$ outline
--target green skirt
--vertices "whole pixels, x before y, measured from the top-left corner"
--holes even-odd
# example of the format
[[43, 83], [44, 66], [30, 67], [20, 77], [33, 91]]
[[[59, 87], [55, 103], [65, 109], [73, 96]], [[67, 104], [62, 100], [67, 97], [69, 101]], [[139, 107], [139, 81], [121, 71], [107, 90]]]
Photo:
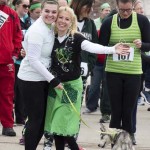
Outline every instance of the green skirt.
[[[55, 89], [57, 88], [53, 89], [49, 89], [49, 93], [48, 96], [46, 113], [45, 126], [45, 131], [50, 133], [53, 134], [65, 136], [72, 136], [79, 132], [79, 123], [80, 119], [79, 115], [75, 112], [68, 99], [64, 91], [65, 90]], [[74, 106], [79, 113], [80, 115], [81, 105], [81, 100], [83, 88], [82, 80], [80, 77], [79, 79], [71, 81], [65, 82], [63, 82], [64, 89], [66, 90], [68, 95]]]

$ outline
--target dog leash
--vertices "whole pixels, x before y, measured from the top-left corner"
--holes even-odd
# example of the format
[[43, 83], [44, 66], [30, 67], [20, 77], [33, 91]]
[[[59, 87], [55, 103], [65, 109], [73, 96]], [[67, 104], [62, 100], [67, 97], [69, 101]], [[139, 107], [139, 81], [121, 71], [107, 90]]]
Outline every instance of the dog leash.
[[64, 92], [70, 103], [73, 109], [80, 119], [84, 125], [91, 129], [92, 130], [97, 132], [101, 134], [105, 134], [110, 135], [113, 137], [115, 137], [116, 133], [116, 131], [114, 131], [114, 130], [109, 128], [109, 130], [108, 128], [109, 132], [105, 132], [97, 130], [94, 129], [87, 124], [82, 118], [80, 114], [75, 107], [67, 93], [67, 92], [63, 87]]

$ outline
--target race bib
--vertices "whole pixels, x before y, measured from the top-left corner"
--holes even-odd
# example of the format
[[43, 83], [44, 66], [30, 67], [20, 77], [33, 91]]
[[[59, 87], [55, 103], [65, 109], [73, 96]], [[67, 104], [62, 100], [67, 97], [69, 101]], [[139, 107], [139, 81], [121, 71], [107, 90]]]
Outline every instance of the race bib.
[[127, 55], [113, 54], [113, 61], [133, 61], [134, 57], [134, 48], [130, 47], [130, 53]]
[[2, 11], [0, 9], [0, 28], [2, 28], [2, 27], [8, 18], [8, 15]]
[[81, 62], [81, 67], [80, 65], [81, 69], [81, 76], [87, 76], [88, 72], [88, 64], [84, 62]]

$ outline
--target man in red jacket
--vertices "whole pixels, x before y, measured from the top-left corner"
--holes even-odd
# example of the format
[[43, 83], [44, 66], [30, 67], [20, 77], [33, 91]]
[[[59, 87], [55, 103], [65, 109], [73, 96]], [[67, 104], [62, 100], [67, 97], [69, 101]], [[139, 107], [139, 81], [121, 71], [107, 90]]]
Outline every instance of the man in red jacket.
[[13, 107], [14, 89], [14, 60], [12, 60], [17, 58], [20, 52], [21, 47], [22, 35], [20, 26], [20, 22], [17, 13], [7, 5], [7, 0], [0, 0], [0, 121], [3, 127], [2, 132], [3, 135], [8, 136], [16, 136], [16, 134], [14, 130], [13, 129], [13, 122], [14, 124], [13, 115]]

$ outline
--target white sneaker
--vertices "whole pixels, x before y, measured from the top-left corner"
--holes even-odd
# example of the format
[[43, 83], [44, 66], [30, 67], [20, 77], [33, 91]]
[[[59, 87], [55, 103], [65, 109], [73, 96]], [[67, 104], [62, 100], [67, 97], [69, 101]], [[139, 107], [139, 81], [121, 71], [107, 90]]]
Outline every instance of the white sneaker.
[[45, 146], [43, 150], [52, 150], [52, 147], [48, 146]]
[[142, 97], [138, 97], [138, 106], [142, 106], [145, 105], [144, 98]]
[[97, 111], [97, 109], [96, 109], [92, 111], [90, 109], [86, 108], [85, 109], [82, 114], [89, 114], [93, 113]]

